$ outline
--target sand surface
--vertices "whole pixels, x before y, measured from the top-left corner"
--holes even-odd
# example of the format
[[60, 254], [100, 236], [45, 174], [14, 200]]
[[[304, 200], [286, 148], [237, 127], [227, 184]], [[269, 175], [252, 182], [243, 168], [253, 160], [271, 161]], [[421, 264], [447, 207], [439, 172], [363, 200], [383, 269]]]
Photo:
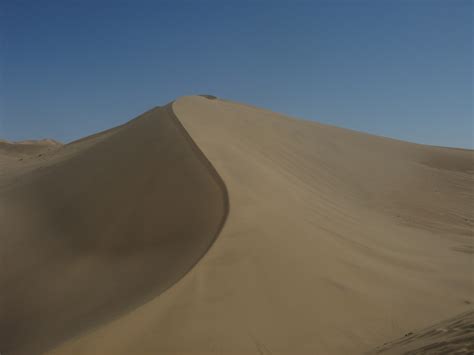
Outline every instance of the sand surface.
[[[251, 354], [362, 354], [381, 350], [378, 346], [473, 309], [474, 295], [474, 240], [473, 151], [417, 145], [291, 118], [265, 110], [210, 97], [183, 97], [166, 107], [154, 109], [120, 127], [48, 151], [19, 158], [0, 151], [3, 172], [0, 176], [1, 237], [0, 242], [0, 352], [4, 354]], [[473, 337], [472, 316], [467, 316], [467, 335]], [[394, 346], [393, 353], [408, 351]]]
[[378, 348], [370, 354], [383, 354], [387, 355], [406, 354], [410, 355], [419, 354], [454, 354], [459, 355], [463, 354], [467, 355], [474, 354], [474, 311], [469, 311], [426, 328], [409, 332], [399, 339], [386, 343]]
[[64, 146], [47, 154], [30, 156], [11, 164], [13, 173], [0, 179], [2, 237], [0, 241], [0, 254], [2, 265], [0, 276], [0, 349], [1, 354], [38, 354], [63, 340], [132, 309], [155, 296], [181, 278], [206, 252], [216, 237], [227, 215], [227, 194], [223, 183], [177, 121], [171, 117], [168, 108], [155, 108], [118, 129]]

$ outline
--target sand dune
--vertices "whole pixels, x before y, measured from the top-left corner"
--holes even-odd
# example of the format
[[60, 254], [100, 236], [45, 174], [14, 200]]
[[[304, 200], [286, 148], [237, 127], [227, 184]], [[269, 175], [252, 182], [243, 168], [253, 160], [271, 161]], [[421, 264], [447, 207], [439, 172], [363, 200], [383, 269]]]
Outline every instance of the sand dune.
[[40, 157], [44, 154], [58, 149], [62, 144], [56, 141], [47, 139], [35, 141], [34, 140], [26, 141], [12, 142], [0, 139], [0, 176], [12, 173], [12, 171], [15, 166], [23, 165], [25, 164], [15, 164], [16, 162], [31, 158], [33, 156]]
[[22, 153], [26, 154], [30, 153], [34, 153], [48, 147], [54, 147], [62, 145], [60, 142], [51, 139], [33, 140], [18, 141], [14, 142], [9, 141], [0, 139], [0, 149], [3, 154], [12, 153]]
[[472, 309], [473, 294], [473, 151], [417, 145], [287, 117], [272, 112], [207, 96], [183, 97], [167, 107], [154, 109], [125, 125], [60, 148], [36, 160], [9, 163], [8, 173], [0, 179], [2, 231], [1, 259], [5, 266], [0, 273], [0, 352], [10, 354], [50, 353], [62, 354], [362, 354], [411, 331]]
[[102, 134], [64, 147], [27, 173], [3, 178], [1, 187], [2, 217], [2, 235], [0, 253], [3, 267], [0, 276], [0, 350], [2, 354], [37, 354], [60, 341], [136, 306], [170, 286], [193, 266], [212, 244], [227, 214], [227, 196], [222, 182], [176, 120], [171, 117], [168, 108], [157, 107], [103, 138]]

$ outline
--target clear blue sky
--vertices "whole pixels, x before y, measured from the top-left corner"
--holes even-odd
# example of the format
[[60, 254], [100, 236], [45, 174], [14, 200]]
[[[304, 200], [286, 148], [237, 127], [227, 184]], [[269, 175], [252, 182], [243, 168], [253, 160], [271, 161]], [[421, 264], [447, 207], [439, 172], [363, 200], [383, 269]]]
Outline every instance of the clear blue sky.
[[290, 1], [197, 1], [98, 1], [22, 1], [8, 0], [0, 3], [0, 137], [13, 140], [48, 137], [66, 142], [125, 122], [151, 107], [167, 103], [179, 96], [204, 93], [259, 106], [294, 116], [401, 139], [435, 145], [473, 147], [472, 92], [473, 2], [460, 0]]

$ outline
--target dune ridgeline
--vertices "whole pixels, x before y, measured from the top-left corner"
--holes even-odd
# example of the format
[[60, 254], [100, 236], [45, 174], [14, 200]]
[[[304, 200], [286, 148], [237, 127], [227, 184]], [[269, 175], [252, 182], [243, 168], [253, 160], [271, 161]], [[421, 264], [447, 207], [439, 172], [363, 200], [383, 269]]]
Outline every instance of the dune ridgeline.
[[190, 96], [151, 110], [121, 126], [63, 145], [51, 140], [14, 143], [0, 140], [0, 354], [5, 355], [47, 354], [51, 355], [166, 354], [327, 354], [402, 353], [422, 351], [473, 351], [474, 323], [474, 243], [473, 151], [418, 145], [288, 117], [261, 109], [208, 96]]

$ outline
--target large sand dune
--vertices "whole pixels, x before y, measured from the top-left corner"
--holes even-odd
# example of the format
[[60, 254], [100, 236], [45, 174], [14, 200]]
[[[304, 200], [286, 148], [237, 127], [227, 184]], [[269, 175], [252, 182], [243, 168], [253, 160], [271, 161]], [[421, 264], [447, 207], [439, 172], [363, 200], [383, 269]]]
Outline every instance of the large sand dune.
[[35, 354], [43, 351], [59, 354], [362, 354], [411, 331], [470, 310], [474, 301], [472, 228], [474, 224], [473, 173], [473, 151], [417, 145], [282, 116], [265, 110], [208, 97], [183, 97], [167, 107], [154, 109], [123, 126], [22, 160], [5, 158], [6, 173], [0, 176], [1, 225], [0, 318], [0, 353], [5, 354]]

